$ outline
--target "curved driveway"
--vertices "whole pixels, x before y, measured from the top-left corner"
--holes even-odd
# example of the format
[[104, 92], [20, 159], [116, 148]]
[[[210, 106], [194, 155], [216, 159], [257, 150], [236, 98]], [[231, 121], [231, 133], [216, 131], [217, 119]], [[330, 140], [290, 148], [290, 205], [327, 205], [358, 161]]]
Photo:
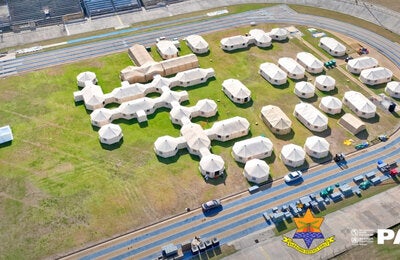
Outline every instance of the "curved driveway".
[[137, 43], [148, 45], [154, 44], [155, 39], [162, 35], [166, 36], [170, 38], [177, 37], [181, 38], [190, 34], [202, 34], [227, 29], [233, 26], [248, 25], [251, 21], [255, 21], [259, 23], [281, 23], [306, 25], [334, 31], [347, 35], [367, 44], [376, 49], [391, 60], [395, 65], [400, 66], [400, 45], [386, 39], [381, 36], [367, 30], [342, 22], [326, 18], [301, 14], [296, 13], [286, 5], [281, 5], [272, 8], [268, 8], [215, 18], [211, 18], [205, 21], [189, 21], [185, 24], [176, 26], [170, 25], [164, 28], [136, 34], [131, 36], [124, 37], [76, 46], [24, 56], [10, 61], [3, 62], [0, 67], [0, 75], [8, 72], [15, 73], [30, 71], [52, 66], [108, 54], [127, 50], [132, 44]]

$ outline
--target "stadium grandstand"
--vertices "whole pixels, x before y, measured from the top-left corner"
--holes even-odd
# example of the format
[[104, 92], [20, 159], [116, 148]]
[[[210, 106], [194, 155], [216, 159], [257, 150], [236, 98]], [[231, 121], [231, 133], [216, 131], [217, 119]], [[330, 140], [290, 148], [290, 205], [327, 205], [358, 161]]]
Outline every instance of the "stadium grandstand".
[[69, 1], [61, 0], [5, 0], [5, 2], [8, 7], [9, 17], [9, 21], [11, 28], [15, 31], [28, 27], [32, 29], [36, 27], [62, 23], [69, 20], [83, 18], [83, 11], [79, 0], [67, 0]]
[[179, 2], [182, 2], [186, 0], [142, 0], [143, 6], [147, 9], [154, 8], [171, 4]]
[[83, 0], [84, 7], [86, 15], [90, 17], [98, 15], [101, 15], [111, 13], [115, 13], [123, 11], [132, 10], [139, 10], [141, 9], [141, 5], [139, 1], [140, 0]]

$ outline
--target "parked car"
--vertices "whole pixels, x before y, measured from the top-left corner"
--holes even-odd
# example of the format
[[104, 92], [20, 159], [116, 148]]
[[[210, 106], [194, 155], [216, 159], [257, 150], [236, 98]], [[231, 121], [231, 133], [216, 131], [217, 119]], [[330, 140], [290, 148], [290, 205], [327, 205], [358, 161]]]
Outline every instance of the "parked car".
[[293, 171], [295, 172], [291, 172], [284, 176], [285, 183], [286, 182], [291, 182], [301, 178], [302, 176], [302, 175], [301, 171]]
[[214, 199], [216, 200], [211, 200], [207, 202], [202, 204], [201, 206], [203, 211], [207, 211], [212, 209], [217, 208], [221, 206], [221, 203], [219, 199]]

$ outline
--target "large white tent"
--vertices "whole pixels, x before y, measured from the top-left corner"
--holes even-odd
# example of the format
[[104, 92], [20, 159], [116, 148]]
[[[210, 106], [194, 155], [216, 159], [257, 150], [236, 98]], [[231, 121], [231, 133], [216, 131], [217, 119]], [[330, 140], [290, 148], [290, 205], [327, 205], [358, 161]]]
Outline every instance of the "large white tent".
[[323, 66], [324, 66], [323, 62], [316, 58], [313, 54], [306, 52], [299, 52], [296, 57], [296, 61], [305, 68], [308, 72], [316, 74], [317, 73], [321, 73], [323, 70]]
[[247, 161], [244, 168], [244, 175], [250, 183], [251, 182], [258, 184], [266, 182], [268, 180], [269, 176], [270, 167], [268, 165], [265, 161], [257, 159], [254, 159]]
[[341, 113], [342, 107], [342, 103], [338, 98], [331, 96], [326, 96], [322, 98], [319, 105], [319, 108], [326, 113], [331, 114], [336, 114]]
[[13, 136], [11, 128], [9, 125], [5, 125], [7, 126], [0, 127], [0, 144], [9, 142], [13, 140]]
[[219, 176], [223, 175], [225, 169], [224, 162], [221, 156], [213, 154], [209, 154], [209, 155], [202, 157], [199, 164], [199, 169], [202, 175], [207, 178], [215, 178]]
[[305, 70], [305, 68], [298, 63], [292, 58], [288, 57], [283, 57], [278, 60], [278, 66], [284, 70], [287, 74], [289, 78], [296, 79], [300, 79], [304, 78]]
[[303, 98], [310, 98], [314, 96], [315, 92], [315, 86], [310, 83], [306, 81], [300, 81], [302, 82], [297, 82], [295, 85], [294, 92], [298, 97]]
[[222, 121], [215, 122], [211, 128], [207, 130], [207, 135], [212, 139], [222, 141], [226, 141], [247, 135], [249, 131], [250, 127], [250, 123], [245, 118], [236, 116]]
[[365, 84], [371, 85], [375, 85], [385, 83], [391, 81], [393, 75], [392, 71], [386, 68], [382, 67], [376, 67], [378, 68], [374, 68], [362, 70], [359, 79]]
[[154, 144], [154, 150], [157, 155], [164, 158], [175, 156], [178, 151], [178, 144], [176, 140], [177, 139], [170, 136], [164, 136], [157, 138], [157, 139]]
[[111, 124], [107, 124], [101, 127], [98, 133], [99, 135], [100, 142], [106, 144], [110, 145], [118, 142], [123, 138], [122, 130], [119, 125], [114, 124], [110, 123]]
[[360, 117], [365, 118], [371, 118], [375, 116], [376, 111], [376, 107], [370, 100], [360, 93], [355, 91], [346, 91], [348, 92], [345, 92], [342, 102], [347, 106], [355, 113]]
[[236, 35], [238, 36], [235, 36], [224, 38], [220, 41], [221, 47], [223, 50], [230, 51], [238, 49], [247, 48], [249, 43], [249, 38], [241, 35]]
[[269, 138], [258, 136], [253, 138], [252, 138], [237, 142], [236, 142], [232, 148], [232, 153], [236, 161], [244, 163], [249, 160], [256, 158], [261, 159], [271, 156], [273, 148], [273, 145]]
[[271, 43], [272, 39], [271, 38], [267, 33], [260, 29], [253, 29], [249, 31], [249, 35], [253, 37], [254, 37], [255, 42], [256, 46], [261, 47], [267, 47], [271, 46]]
[[270, 36], [272, 40], [279, 41], [283, 41], [287, 39], [289, 34], [289, 33], [286, 29], [282, 28], [274, 28], [269, 32], [269, 36]]
[[346, 51], [346, 47], [335, 39], [330, 37], [323, 37], [320, 39], [319, 46], [322, 48], [326, 51], [333, 56], [338, 57], [345, 55]]
[[321, 132], [327, 129], [328, 125], [328, 119], [325, 115], [312, 105], [308, 103], [300, 103], [295, 106], [294, 115], [295, 117], [299, 119], [300, 123], [301, 121], [305, 127], [306, 126], [309, 130], [317, 132]]
[[175, 58], [178, 57], [178, 50], [174, 44], [174, 42], [167, 40], [162, 40], [155, 44], [157, 45], [156, 46], [157, 50], [162, 58], [166, 60], [167, 59]]
[[315, 87], [322, 91], [330, 91], [334, 89], [335, 88], [336, 80], [332, 77], [328, 75], [321, 75], [315, 78]]
[[351, 59], [348, 61], [346, 67], [349, 72], [356, 74], [360, 74], [362, 70], [378, 67], [378, 62], [375, 58], [371, 57], [363, 56], [365, 57], [362, 57]]
[[288, 117], [279, 107], [271, 105], [268, 105], [261, 108], [261, 116], [264, 122], [274, 134], [282, 135], [290, 133], [291, 129], [292, 122]]
[[230, 100], [234, 101], [233, 102], [242, 104], [250, 101], [251, 99], [251, 92], [243, 83], [236, 79], [226, 79], [222, 84], [222, 90]]
[[188, 35], [185, 40], [188, 46], [192, 51], [194, 53], [199, 54], [203, 54], [208, 52], [209, 50], [209, 45], [202, 36], [198, 35]]
[[283, 146], [281, 151], [281, 155], [280, 155], [282, 160], [285, 165], [293, 167], [297, 167], [303, 165], [305, 161], [305, 151], [300, 146], [293, 144], [288, 144]]
[[329, 152], [330, 145], [326, 139], [321, 137], [315, 136], [307, 137], [304, 147], [305, 150], [308, 155], [315, 158], [323, 158], [327, 156], [328, 156]]
[[391, 97], [400, 98], [400, 82], [398, 81], [392, 81], [388, 83], [387, 84], [385, 88], [386, 93], [390, 95]]
[[286, 83], [287, 81], [287, 76], [286, 72], [285, 72], [276, 65], [273, 63], [265, 62], [267, 63], [262, 63], [259, 68], [259, 72], [262, 77], [268, 81], [273, 85], [281, 85]]

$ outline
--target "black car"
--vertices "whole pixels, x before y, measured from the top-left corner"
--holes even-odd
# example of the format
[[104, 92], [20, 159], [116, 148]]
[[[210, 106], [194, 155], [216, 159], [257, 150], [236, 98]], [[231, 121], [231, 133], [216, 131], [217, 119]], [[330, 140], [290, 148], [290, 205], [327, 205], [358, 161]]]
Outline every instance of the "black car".
[[211, 200], [207, 202], [202, 204], [201, 206], [203, 211], [207, 211], [212, 209], [217, 208], [221, 206], [221, 204], [220, 200], [216, 199], [215, 200]]

